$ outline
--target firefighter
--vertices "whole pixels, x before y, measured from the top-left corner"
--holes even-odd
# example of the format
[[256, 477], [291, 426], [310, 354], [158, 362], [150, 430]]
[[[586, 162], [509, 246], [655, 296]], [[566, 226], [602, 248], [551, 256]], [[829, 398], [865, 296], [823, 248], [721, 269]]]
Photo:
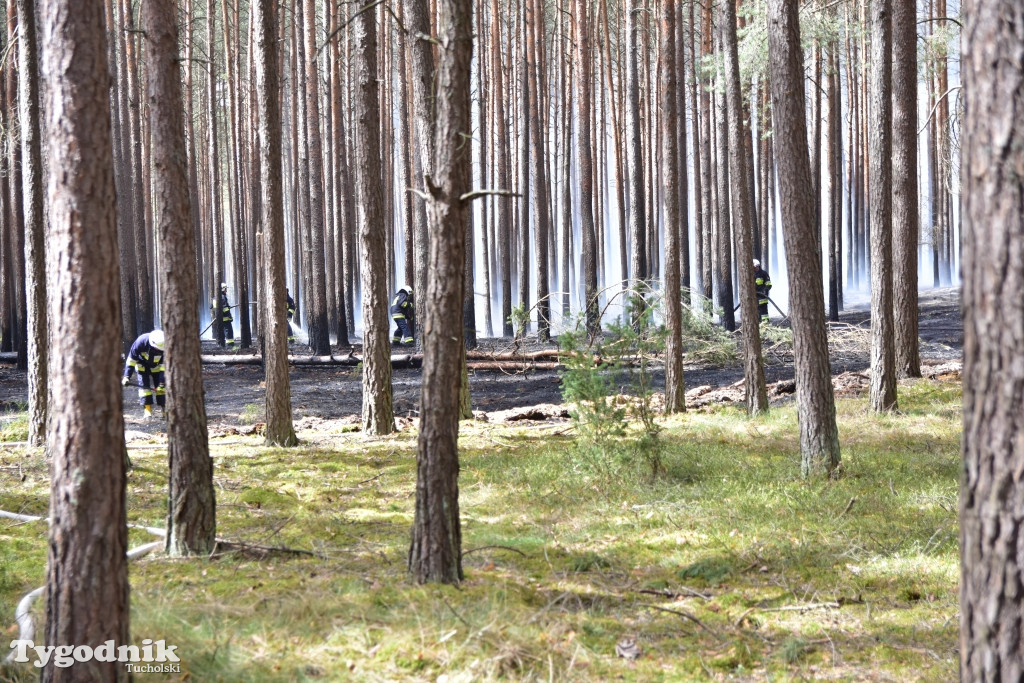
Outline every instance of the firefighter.
[[392, 339], [392, 343], [398, 345], [410, 344], [414, 343], [415, 312], [412, 286], [404, 285], [397, 293], [392, 302], [390, 309], [391, 314], [397, 326]]
[[218, 311], [220, 316], [219, 320], [223, 328], [223, 334], [227, 347], [233, 349], [235, 343], [233, 335], [233, 320], [227, 294], [228, 284], [221, 282], [221, 290], [218, 298], [211, 300], [211, 314], [215, 322], [218, 320]]
[[759, 311], [762, 322], [769, 322], [769, 292], [772, 287], [769, 275], [761, 266], [761, 262], [756, 258], [753, 261], [756, 292], [758, 297]]
[[295, 305], [294, 300], [290, 294], [289, 290], [286, 287], [286, 315], [288, 326], [288, 342], [291, 343], [295, 342], [294, 329], [292, 322], [295, 311]]
[[164, 356], [165, 336], [163, 330], [154, 330], [138, 337], [132, 345], [127, 358], [122, 380], [122, 386], [127, 386], [134, 372], [138, 372], [139, 400], [144, 410], [144, 419], [153, 418], [154, 393], [162, 416], [165, 416], [165, 404], [166, 400], [164, 378]]

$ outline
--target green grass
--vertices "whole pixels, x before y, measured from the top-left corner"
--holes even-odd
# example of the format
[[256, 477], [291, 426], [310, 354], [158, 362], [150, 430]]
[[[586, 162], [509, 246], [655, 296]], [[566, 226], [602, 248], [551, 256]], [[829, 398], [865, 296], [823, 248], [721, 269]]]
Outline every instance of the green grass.
[[[871, 416], [863, 398], [838, 401], [844, 474], [832, 482], [801, 480], [795, 409], [787, 407], [750, 421], [736, 407], [720, 407], [662, 420], [666, 474], [654, 481], [627, 460], [605, 470], [579, 466], [565, 428], [532, 429], [463, 423], [460, 490], [466, 580], [460, 587], [416, 586], [406, 576], [406, 561], [415, 491], [415, 433], [368, 441], [359, 435], [299, 435], [320, 445], [286, 450], [212, 443], [218, 499], [218, 533], [222, 538], [317, 551], [322, 557], [234, 552], [190, 561], [152, 555], [132, 565], [132, 638], [162, 638], [179, 647], [183, 672], [201, 681], [386, 680], [615, 680], [674, 681], [721, 677], [785, 680], [954, 680], [957, 675], [957, 497], [960, 392], [958, 385], [921, 381], [900, 386], [900, 415]], [[44, 581], [45, 525], [0, 522], [0, 623], [9, 627], [19, 596]], [[0, 467], [22, 464], [23, 480], [0, 468], [0, 510], [45, 512], [48, 495], [47, 467], [38, 453], [0, 447]], [[132, 452], [139, 469], [129, 475], [129, 521], [163, 526], [167, 454], [153, 450]], [[636, 639], [644, 654], [633, 663], [615, 656], [615, 642], [627, 635]], [[32, 667], [0, 672], [19, 681], [36, 678]], [[132, 546], [150, 540], [140, 531], [132, 531]]]
[[29, 427], [28, 411], [23, 411], [12, 414], [0, 414], [0, 442], [12, 442], [25, 441], [28, 439]]
[[263, 404], [246, 404], [243, 408], [238, 417], [239, 423], [245, 425], [252, 425], [258, 422], [265, 420], [265, 410]]

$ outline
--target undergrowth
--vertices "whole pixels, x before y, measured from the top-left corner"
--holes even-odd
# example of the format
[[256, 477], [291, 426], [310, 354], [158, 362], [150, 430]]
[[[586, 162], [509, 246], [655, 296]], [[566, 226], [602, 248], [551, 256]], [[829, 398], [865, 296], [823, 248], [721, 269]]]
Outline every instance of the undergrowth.
[[[923, 380], [900, 385], [901, 415], [871, 416], [864, 398], [837, 401], [845, 475], [834, 482], [801, 480], [795, 408], [785, 407], [751, 420], [738, 407], [725, 406], [657, 420], [664, 474], [653, 481], [639, 472], [613, 477], [575, 465], [566, 455], [574, 440], [563, 425], [520, 427], [463, 422], [460, 485], [465, 581], [461, 586], [418, 586], [407, 580], [406, 565], [416, 482], [415, 433], [373, 440], [336, 431], [302, 432], [302, 448], [262, 448], [257, 437], [213, 440], [219, 537], [253, 544], [307, 550], [317, 555], [221, 549], [211, 557], [177, 560], [154, 554], [132, 564], [132, 638], [162, 639], [179, 647], [183, 678], [196, 681], [647, 680], [745, 679], [954, 680], [957, 675], [957, 507], [959, 386]], [[46, 524], [0, 521], [0, 606], [8, 640], [17, 599], [45, 580]], [[44, 515], [49, 495], [47, 466], [40, 451], [0, 446], [0, 509]], [[133, 523], [164, 525], [167, 453], [150, 449], [131, 452], [138, 468], [129, 475], [128, 516]], [[615, 644], [629, 637], [642, 650], [635, 662], [616, 657]], [[30, 666], [0, 670], [0, 679], [35, 680], [39, 672]], [[142, 531], [131, 531], [131, 546], [151, 540]]]

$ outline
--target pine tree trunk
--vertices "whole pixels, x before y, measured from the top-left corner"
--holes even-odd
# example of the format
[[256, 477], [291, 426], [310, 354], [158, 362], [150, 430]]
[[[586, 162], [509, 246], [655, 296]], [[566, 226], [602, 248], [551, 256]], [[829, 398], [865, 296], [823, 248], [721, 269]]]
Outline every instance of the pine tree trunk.
[[839, 205], [837, 195], [841, 190], [841, 148], [842, 144], [839, 126], [841, 103], [839, 99], [839, 86], [836, 76], [837, 62], [836, 53], [838, 44], [831, 40], [825, 47], [828, 53], [825, 77], [827, 83], [825, 152], [826, 160], [826, 192], [827, 202], [824, 215], [827, 221], [828, 245], [828, 320], [839, 321], [839, 299], [841, 264], [837, 251], [839, 249], [838, 236], [841, 230], [841, 212], [836, 209]]
[[[342, 79], [341, 58], [341, 36], [336, 35], [331, 42], [331, 63], [332, 67], [331, 94], [332, 135], [334, 139], [335, 171], [333, 180], [335, 188], [335, 219], [336, 233], [337, 279], [339, 315], [337, 338], [339, 346], [350, 347], [350, 334], [354, 333], [354, 300], [349, 261], [353, 246], [350, 237], [355, 220], [354, 184], [350, 167], [349, 142], [345, 120], [346, 104], [345, 91], [348, 82]], [[332, 4], [332, 34], [340, 25], [340, 8]]]
[[[414, 171], [413, 186], [423, 193], [425, 178], [432, 174], [434, 135], [434, 115], [433, 82], [435, 68], [432, 44], [427, 37], [432, 35], [429, 8], [426, 0], [403, 0], [405, 18], [410, 31], [410, 39], [408, 45], [411, 74], [415, 135], [418, 151], [414, 166], [419, 166], [419, 171]], [[429, 240], [425, 202], [417, 200], [415, 206], [414, 243], [415, 275], [414, 290], [425, 294], [428, 278], [428, 268]], [[417, 334], [417, 343], [422, 345], [422, 334]], [[509, 277], [506, 269], [502, 277]]]
[[[50, 378], [62, 396], [47, 425], [47, 455], [51, 463], [51, 501], [46, 593], [46, 644], [54, 646], [99, 645], [110, 638], [117, 643], [129, 643], [129, 588], [127, 570], [126, 483], [120, 366], [119, 276], [109, 92], [110, 82], [102, 5], [46, 0], [40, 6], [41, 27], [44, 136], [52, 172], [48, 182], [47, 276], [51, 285], [48, 315], [52, 324]], [[109, 682], [129, 679], [123, 664], [93, 662], [92, 676]], [[42, 672], [43, 681], [71, 681], [80, 679], [76, 668], [56, 668], [52, 657]]]
[[587, 0], [574, 0], [575, 38], [575, 68], [579, 90], [576, 99], [576, 120], [579, 126], [576, 138], [577, 145], [576, 154], [579, 180], [581, 249], [583, 280], [583, 300], [586, 312], [586, 325], [591, 334], [597, 334], [600, 329], [600, 318], [597, 299], [597, 280], [596, 235], [592, 207], [588, 199], [593, 194], [593, 152], [590, 142], [591, 138], [590, 123], [592, 71], [589, 26], [587, 15]]
[[873, 0], [871, 7], [871, 72], [872, 110], [870, 176], [871, 283], [871, 370], [870, 405], [874, 412], [887, 412], [897, 408], [893, 311], [892, 210], [891, 164], [892, 142], [891, 130], [892, 112], [891, 89], [891, 0]]
[[969, 0], [963, 4], [962, 74], [965, 97], [961, 163], [963, 183], [963, 276], [964, 346], [963, 424], [960, 511], [961, 578], [960, 583], [960, 674], [963, 681], [1011, 681], [1024, 679], [1024, 645], [1022, 615], [1024, 595], [1024, 479], [1024, 411], [1020, 410], [1024, 387], [1024, 365], [1020, 362], [1024, 324], [1024, 263], [1019, 256], [1024, 237], [1024, 174], [1024, 131], [1020, 124], [1024, 111], [1024, 67], [1019, 59], [1024, 6], [1010, 0]]
[[159, 0], [145, 0], [142, 5], [143, 21], [146, 27], [146, 54], [148, 69], [148, 95], [154, 171], [155, 212], [161, 247], [162, 283], [162, 325], [166, 336], [168, 407], [169, 502], [166, 547], [171, 555], [210, 554], [215, 538], [215, 499], [213, 485], [213, 466], [208, 447], [199, 340], [194, 332], [199, 327], [198, 312], [194, 304], [197, 298], [197, 276], [191, 230], [183, 119], [180, 63], [176, 58], [178, 43], [176, 3]]
[[[702, 201], [704, 194], [702, 171], [702, 132], [704, 124], [699, 118], [698, 78], [696, 65], [698, 60], [695, 37], [697, 30], [695, 22], [695, 1], [690, 1], [689, 6], [689, 25], [687, 30], [690, 53], [688, 79], [690, 92], [692, 124], [690, 128], [692, 137], [691, 144], [693, 152], [694, 186], [694, 273], [692, 288], [699, 294], [704, 288], [704, 255], [705, 225], [707, 220]], [[685, 303], [691, 303], [688, 297]]]
[[356, 45], [354, 57], [355, 79], [359, 92], [355, 100], [355, 142], [357, 162], [357, 199], [362, 209], [359, 213], [360, 263], [362, 291], [363, 345], [364, 352], [362, 425], [364, 434], [383, 435], [394, 431], [389, 333], [388, 267], [386, 261], [386, 243], [383, 229], [383, 208], [379, 108], [379, 91], [377, 71], [377, 31], [376, 14], [373, 10], [361, 12], [353, 22]]
[[914, 0], [893, 0], [893, 76], [892, 99], [893, 112], [892, 197], [893, 232], [894, 329], [896, 373], [901, 377], [917, 377], [921, 376], [918, 336], [918, 279], [917, 256], [918, 216], [917, 174], [917, 72], [916, 5]]
[[[717, 217], [714, 213], [712, 198], [714, 179], [712, 170], [711, 145], [713, 123], [711, 109], [710, 83], [701, 74], [700, 79], [702, 83], [700, 101], [700, 172], [702, 190], [700, 195], [701, 209], [704, 218], [702, 246], [701, 294], [708, 313], [712, 312], [713, 282], [713, 258], [715, 227]], [[711, 53], [711, 4], [704, 4], [702, 8], [701, 39], [701, 58], [707, 58]]]
[[430, 230], [430, 264], [423, 338], [424, 356], [415, 517], [409, 556], [409, 569], [416, 582], [458, 583], [463, 579], [458, 490], [458, 434], [460, 365], [464, 366], [464, 349], [457, 333], [463, 298], [464, 253], [469, 204], [462, 198], [470, 189], [472, 174], [471, 146], [464, 142], [471, 129], [470, 68], [472, 57], [472, 13], [470, 0], [441, 0], [439, 67], [437, 71], [437, 108], [434, 174], [429, 183], [428, 209]]
[[[714, 237], [714, 252], [716, 302], [720, 312], [722, 323], [726, 330], [734, 331], [736, 327], [734, 310], [734, 295], [732, 273], [732, 251], [729, 182], [729, 174], [736, 171], [729, 166], [729, 143], [727, 131], [727, 118], [725, 97], [719, 92], [716, 96], [715, 116], [716, 138], [716, 180], [718, 215]], [[722, 83], [721, 70], [719, 66], [718, 81]]]
[[[665, 261], [664, 297], [665, 307], [665, 323], [668, 333], [665, 352], [665, 413], [685, 412], [685, 383], [683, 374], [682, 321], [680, 274], [680, 232], [681, 227], [679, 182], [685, 184], [685, 173], [680, 179], [679, 162], [679, 155], [679, 140], [685, 140], [685, 132], [680, 136], [677, 118], [685, 118], [685, 111], [678, 112], [675, 89], [662, 86], [659, 90], [662, 113], [661, 144], [662, 169], [664, 177]], [[682, 73], [677, 70], [676, 53], [678, 38], [676, 27], [676, 12], [673, 0], [660, 0], [658, 7], [660, 26], [660, 46], [659, 57], [663, 83], [680, 81]]]
[[18, 44], [19, 66], [19, 111], [22, 158], [21, 170], [24, 220], [27, 305], [27, 338], [29, 430], [28, 440], [30, 445], [39, 446], [44, 444], [48, 409], [47, 380], [48, 354], [48, 323], [46, 315], [47, 299], [44, 246], [43, 173], [41, 154], [37, 38], [35, 16], [35, 0], [17, 0], [17, 8], [20, 28]]
[[520, 127], [519, 142], [518, 184], [519, 188], [518, 211], [519, 230], [517, 246], [518, 250], [518, 306], [526, 314], [517, 335], [523, 336], [529, 332], [531, 315], [530, 278], [531, 265], [530, 248], [531, 221], [530, 134], [531, 122], [529, 114], [530, 100], [536, 96], [531, 90], [529, 75], [530, 67], [529, 37], [531, 19], [529, 15], [530, 0], [518, 0], [521, 5], [518, 48], [520, 53], [518, 64], [519, 87], [518, 118]]
[[[523, 0], [533, 4], [533, 21], [528, 31], [527, 52], [530, 58], [527, 65], [531, 95], [528, 102], [530, 141], [530, 174], [533, 178], [531, 201], [534, 215], [535, 235], [537, 312], [538, 338], [546, 342], [550, 337], [549, 271], [548, 234], [550, 230], [549, 215], [548, 181], [545, 160], [547, 156], [545, 147], [544, 126], [541, 115], [541, 92], [540, 83], [537, 42], [543, 42], [543, 20], [540, 3], [533, 0]], [[537, 33], [541, 33], [541, 41], [537, 40]], [[472, 282], [468, 281], [467, 286], [472, 288]]]
[[[208, 223], [212, 247], [212, 279], [214, 292], [220, 292], [220, 283], [227, 283], [225, 259], [224, 230], [222, 222], [221, 187], [221, 178], [219, 160], [219, 146], [217, 118], [217, 59], [215, 23], [216, 18], [215, 0], [207, 0], [206, 33], [206, 44], [208, 53], [206, 102], [207, 146], [207, 159], [209, 178], [208, 189]], [[215, 337], [219, 345], [225, 345], [220, 305], [214, 313], [214, 325]]]
[[301, 0], [304, 13], [305, 67], [306, 75], [304, 88], [309, 171], [309, 207], [308, 240], [310, 252], [310, 288], [306, 292], [306, 316], [310, 347], [315, 355], [330, 355], [329, 328], [327, 318], [327, 300], [324, 234], [323, 151], [320, 131], [319, 78], [317, 57], [316, 0]]
[[268, 445], [291, 446], [297, 443], [292, 420], [288, 360], [288, 333], [285, 305], [285, 257], [282, 161], [280, 92], [279, 88], [280, 60], [278, 50], [278, 6], [275, 0], [255, 0], [252, 5], [252, 20], [255, 34], [253, 56], [255, 67], [255, 96], [258, 102], [260, 183], [264, 200], [261, 205], [263, 269], [263, 293], [261, 297], [261, 316], [265, 345], [264, 360], [266, 388], [266, 441]]
[[126, 136], [127, 170], [130, 174], [129, 182], [131, 221], [135, 233], [136, 255], [136, 281], [134, 286], [137, 290], [138, 324], [140, 331], [152, 330], [155, 325], [153, 284], [151, 275], [155, 250], [153, 238], [146, 220], [145, 201], [144, 169], [142, 165], [142, 126], [140, 104], [142, 98], [136, 42], [137, 34], [133, 19], [133, 4], [125, 1], [122, 5], [122, 31], [119, 41], [122, 47], [125, 79], [127, 114], [127, 127], [122, 131]]
[[735, 220], [734, 231], [735, 254], [739, 264], [739, 285], [744, 356], [746, 406], [749, 416], [768, 412], [768, 405], [760, 338], [760, 319], [752, 265], [753, 255], [751, 236], [755, 223], [750, 214], [750, 189], [747, 185], [749, 178], [747, 171], [748, 160], [744, 146], [745, 133], [743, 123], [743, 112], [738, 53], [735, 5], [730, 1], [722, 4], [723, 11], [721, 32], [723, 48], [730, 151], [729, 167], [732, 184], [732, 196]]
[[639, 294], [643, 292], [638, 286], [638, 282], [646, 280], [649, 275], [647, 259], [647, 221], [646, 217], [643, 148], [641, 138], [639, 68], [639, 13], [644, 9], [640, 0], [630, 0], [627, 11], [626, 32], [626, 98], [625, 121], [627, 148], [627, 170], [629, 181], [629, 236], [631, 240], [630, 287]]
[[[117, 206], [118, 246], [119, 250], [122, 352], [126, 354], [138, 333], [136, 310], [136, 296], [137, 292], [135, 272], [136, 260], [134, 232], [130, 226], [127, 201]], [[120, 32], [114, 19], [114, 0], [105, 0], [104, 6], [108, 43], [108, 71], [115, 80], [109, 94], [110, 103], [115, 182], [117, 186], [117, 196], [127, 195], [122, 149], [125, 138], [121, 133], [120, 98], [119, 94], [120, 86], [118, 82], [117, 36]], [[5, 343], [10, 335], [4, 334]]]
[[[679, 85], [676, 89], [677, 146], [678, 154], [675, 159], [675, 167], [679, 175], [678, 191], [679, 195], [679, 238], [678, 249], [680, 260], [680, 286], [684, 302], [688, 304], [691, 285], [691, 270], [689, 232], [689, 177], [686, 145], [687, 137], [686, 112], [686, 83], [685, 54], [686, 35], [683, 18], [683, 5], [678, 3], [678, 14], [675, 18], [676, 28], [676, 60], [674, 77]], [[667, 242], [664, 248], [667, 256], [669, 249]], [[672, 120], [664, 111], [662, 117]]]
[[787, 0], [770, 0], [768, 4], [768, 27], [770, 74], [774, 120], [774, 137], [779, 141], [776, 157], [778, 165], [780, 204], [789, 278], [791, 291], [801, 292], [801, 296], [791, 297], [790, 305], [794, 336], [794, 360], [801, 455], [802, 476], [831, 475], [840, 463], [840, 452], [828, 352], [820, 262], [815, 251], [816, 231], [805, 113], [804, 74], [797, 4]]

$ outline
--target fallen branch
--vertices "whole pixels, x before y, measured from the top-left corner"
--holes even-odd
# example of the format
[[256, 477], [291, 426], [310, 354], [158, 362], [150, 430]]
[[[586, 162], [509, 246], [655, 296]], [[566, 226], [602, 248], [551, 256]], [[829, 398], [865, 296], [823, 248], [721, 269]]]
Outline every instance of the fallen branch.
[[213, 550], [208, 557], [212, 558], [226, 553], [216, 553], [217, 549], [220, 545], [226, 548], [236, 548], [246, 550], [256, 550], [268, 554], [276, 552], [288, 554], [305, 555], [315, 557], [319, 559], [329, 559], [326, 555], [312, 551], [279, 546], [268, 546], [237, 541], [231, 541], [223, 539], [216, 539]]
[[695, 616], [685, 611], [670, 609], [648, 604], [642, 606], [652, 609], [680, 616], [693, 622], [713, 635], [719, 640], [723, 640], [722, 636], [713, 629], [705, 624]]
[[489, 549], [503, 549], [517, 553], [524, 557], [527, 557], [526, 553], [516, 548], [502, 545], [487, 545], [462, 551], [461, 556], [463, 557], [477, 551]]
[[684, 586], [680, 588], [685, 592], [680, 593], [668, 590], [646, 589], [637, 590], [638, 593], [643, 594], [657, 595], [672, 599], [676, 599], [687, 596], [694, 597], [699, 597], [705, 600], [711, 599], [711, 595], [706, 595], [695, 590]]
[[771, 608], [757, 608], [762, 611], [769, 612], [796, 611], [810, 611], [820, 609], [837, 609], [841, 607], [841, 603], [837, 601], [830, 601], [832, 602], [812, 603], [804, 605], [794, 605]]

